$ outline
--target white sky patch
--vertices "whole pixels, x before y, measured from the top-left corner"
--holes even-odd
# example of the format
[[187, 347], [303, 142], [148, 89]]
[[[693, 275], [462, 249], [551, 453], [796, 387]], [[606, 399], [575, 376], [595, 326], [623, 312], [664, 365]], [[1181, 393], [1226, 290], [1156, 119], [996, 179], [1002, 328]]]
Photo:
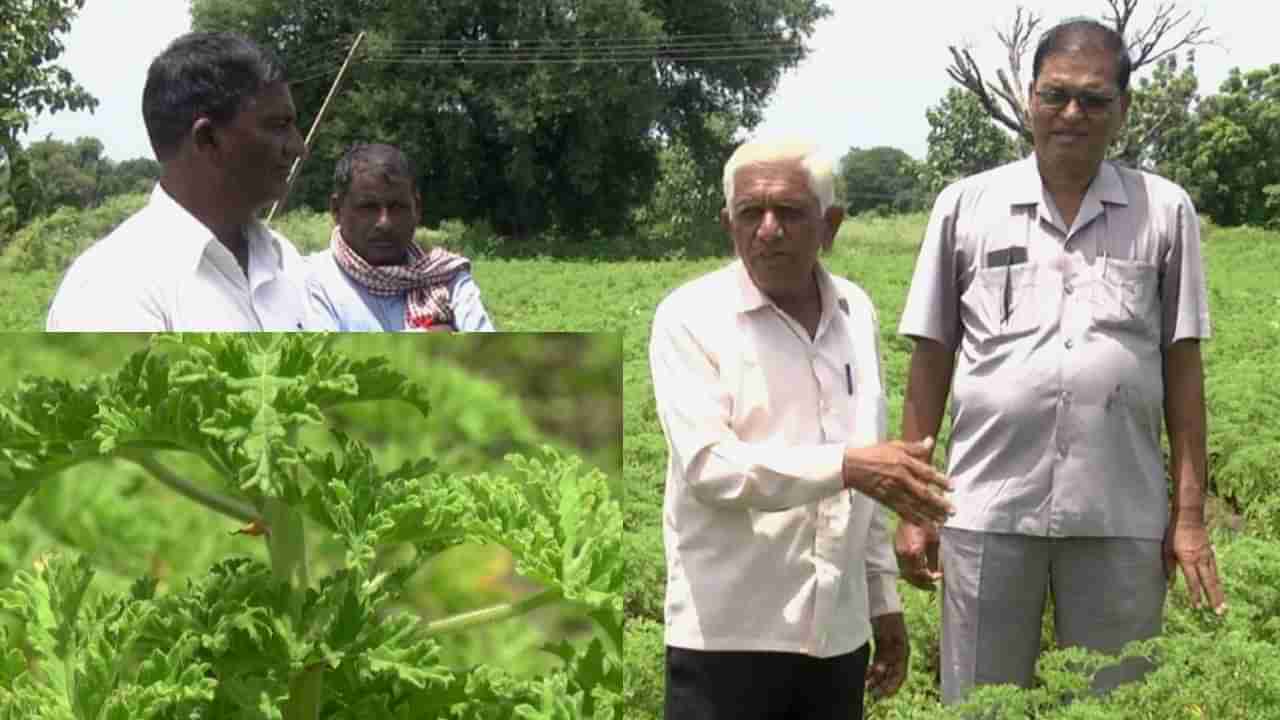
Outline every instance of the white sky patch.
[[100, 101], [94, 113], [62, 111], [53, 115], [43, 114], [34, 119], [21, 142], [25, 145], [51, 135], [56, 139], [70, 142], [81, 136], [97, 137], [105, 145], [105, 155], [116, 162], [139, 157], [154, 158], [142, 118], [141, 105], [147, 70], [154, 59], [171, 41], [190, 30], [190, 13], [188, 0], [90, 0], [74, 20], [70, 31], [64, 38], [65, 52], [56, 62], [69, 70], [77, 81]]
[[[1012, 0], [971, 0], [963, 3], [905, 0], [874, 4], [850, 0], [826, 0], [834, 14], [819, 24], [810, 44], [813, 51], [800, 67], [784, 75], [755, 135], [771, 137], [798, 136], [818, 143], [833, 160], [854, 147], [895, 146], [922, 160], [926, 154], [928, 127], [924, 110], [937, 103], [953, 83], [944, 70], [951, 61], [948, 44], [969, 44], [986, 76], [1003, 66], [1003, 52], [994, 31], [1007, 25], [1018, 4]], [[188, 0], [91, 0], [75, 21], [66, 41], [67, 51], [59, 60], [101, 103], [95, 114], [64, 112], [36, 119], [23, 143], [51, 136], [69, 142], [80, 136], [99, 137], [113, 160], [152, 156], [141, 115], [141, 94], [149, 62], [172, 40], [190, 29]], [[1266, 4], [1250, 0], [1178, 1], [1197, 18], [1203, 13], [1222, 47], [1201, 48], [1196, 59], [1201, 95], [1215, 93], [1232, 66], [1251, 71], [1279, 61]], [[1042, 29], [1065, 17], [1083, 14], [1099, 17], [1109, 9], [1105, 0], [1048, 0], [1024, 3], [1046, 16]], [[1148, 19], [1157, 0], [1142, 0], [1138, 22]], [[1023, 81], [1029, 81], [1031, 59], [1027, 57]]]

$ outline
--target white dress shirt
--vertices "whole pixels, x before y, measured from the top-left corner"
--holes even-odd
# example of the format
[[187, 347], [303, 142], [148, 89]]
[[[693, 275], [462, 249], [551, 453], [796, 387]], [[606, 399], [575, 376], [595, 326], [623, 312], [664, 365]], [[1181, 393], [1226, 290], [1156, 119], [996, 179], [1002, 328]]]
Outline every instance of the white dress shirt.
[[667, 565], [666, 644], [681, 648], [727, 651], [785, 651], [825, 658], [855, 651], [871, 638], [870, 617], [901, 610], [895, 586], [897, 571], [885, 510], [870, 498], [841, 486], [844, 449], [874, 444], [885, 439], [887, 421], [875, 310], [863, 290], [818, 268], [823, 313], [814, 339], [756, 288], [739, 261], [678, 288], [658, 306], [652, 330], [650, 358], [657, 410], [670, 449], [664, 503], [664, 537]]
[[255, 219], [245, 228], [249, 251], [247, 278], [231, 252], [216, 238], [210, 229], [185, 210], [157, 183], [146, 206], [77, 258], [63, 277], [49, 309], [46, 326], [48, 331], [290, 331], [311, 329], [306, 290], [306, 266], [295, 247]]

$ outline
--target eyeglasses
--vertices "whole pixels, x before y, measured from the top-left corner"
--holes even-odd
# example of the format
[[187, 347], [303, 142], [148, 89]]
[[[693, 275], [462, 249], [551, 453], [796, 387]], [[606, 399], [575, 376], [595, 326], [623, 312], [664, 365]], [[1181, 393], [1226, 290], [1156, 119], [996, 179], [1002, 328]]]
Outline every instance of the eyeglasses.
[[1043, 106], [1053, 109], [1064, 109], [1072, 99], [1076, 100], [1079, 107], [1087, 113], [1099, 113], [1107, 109], [1116, 100], [1117, 96], [1086, 91], [1070, 91], [1062, 89], [1055, 88], [1035, 91], [1037, 96]]

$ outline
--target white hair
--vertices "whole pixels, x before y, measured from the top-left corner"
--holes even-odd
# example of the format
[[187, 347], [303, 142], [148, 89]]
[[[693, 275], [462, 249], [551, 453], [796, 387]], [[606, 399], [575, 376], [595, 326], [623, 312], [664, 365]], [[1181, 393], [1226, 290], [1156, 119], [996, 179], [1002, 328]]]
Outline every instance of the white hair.
[[725, 165], [723, 178], [725, 201], [731, 220], [734, 215], [735, 177], [738, 170], [744, 167], [766, 163], [797, 162], [806, 175], [809, 190], [819, 202], [820, 212], [824, 214], [835, 203], [834, 165], [819, 152], [817, 145], [802, 141], [786, 140], [768, 142], [750, 141], [738, 147]]

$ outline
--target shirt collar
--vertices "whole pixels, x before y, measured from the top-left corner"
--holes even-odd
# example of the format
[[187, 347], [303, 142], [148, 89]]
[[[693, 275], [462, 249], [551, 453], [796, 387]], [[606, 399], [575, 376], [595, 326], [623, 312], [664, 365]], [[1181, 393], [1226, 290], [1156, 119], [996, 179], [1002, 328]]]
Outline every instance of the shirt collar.
[[[742, 259], [738, 257], [731, 266], [739, 290], [737, 312], [745, 314], [775, 304], [758, 287], [751, 278]], [[819, 262], [814, 266], [822, 303], [822, 314], [819, 326], [819, 334], [833, 316], [838, 307], [844, 307], [847, 314], [847, 304], [842, 299], [837, 299], [834, 282], [823, 264]]]
[[1070, 234], [1073, 229], [1083, 227], [1098, 216], [1104, 214], [1104, 204], [1128, 206], [1128, 198], [1118, 171], [1112, 163], [1104, 161], [1089, 186], [1083, 199], [1072, 228], [1065, 227], [1048, 195], [1039, 172], [1034, 153], [1027, 158], [1016, 163], [1012, 180], [1007, 189], [1011, 206], [1035, 205], [1040, 220], [1059, 227], [1062, 232]]
[[[1035, 204], [1044, 206], [1044, 189], [1037, 163], [1035, 153], [1014, 164], [1014, 176], [1008, 187], [1010, 205], [1024, 205]], [[1101, 203], [1120, 205], [1128, 205], [1129, 201], [1118, 171], [1112, 163], [1104, 161], [1088, 189], [1085, 200], [1086, 205], [1091, 199]]]
[[[170, 253], [174, 259], [174, 264], [190, 273], [196, 272], [200, 262], [207, 252], [226, 255], [234, 265], [234, 256], [215, 236], [207, 226], [176, 201], [158, 182], [150, 197], [148, 208], [164, 225], [167, 232], [162, 244], [163, 251]], [[249, 245], [250, 267], [260, 264], [265, 265], [264, 270], [273, 275], [283, 271], [283, 252], [275, 235], [259, 220], [255, 218], [244, 228]]]

